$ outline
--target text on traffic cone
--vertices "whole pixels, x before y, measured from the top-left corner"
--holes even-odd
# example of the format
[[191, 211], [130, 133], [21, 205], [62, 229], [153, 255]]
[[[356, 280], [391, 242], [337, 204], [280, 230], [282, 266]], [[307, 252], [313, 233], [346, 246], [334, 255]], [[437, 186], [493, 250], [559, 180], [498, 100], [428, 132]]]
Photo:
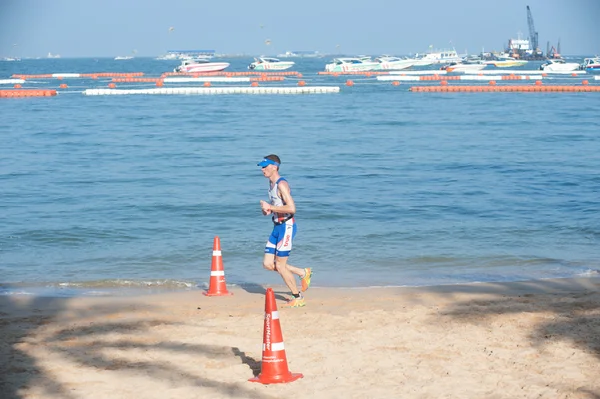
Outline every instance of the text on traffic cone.
[[272, 289], [268, 288], [266, 293], [265, 308], [263, 345], [261, 369], [259, 376], [248, 380], [254, 382], [259, 382], [264, 384], [281, 383], [291, 382], [303, 377], [302, 373], [291, 373], [288, 368], [282, 333], [280, 325], [279, 314], [276, 304], [274, 293]]
[[211, 296], [216, 296], [233, 295], [227, 291], [225, 279], [220, 240], [219, 236], [215, 236], [214, 241], [209, 286], [208, 291], [204, 293], [204, 295]]

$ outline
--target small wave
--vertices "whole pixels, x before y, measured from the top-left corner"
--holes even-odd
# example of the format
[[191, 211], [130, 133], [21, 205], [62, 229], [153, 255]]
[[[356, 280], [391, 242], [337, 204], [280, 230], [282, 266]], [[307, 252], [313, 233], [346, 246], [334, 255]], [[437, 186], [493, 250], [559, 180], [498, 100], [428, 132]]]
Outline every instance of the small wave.
[[161, 280], [139, 280], [117, 279], [108, 279], [106, 280], [101, 280], [78, 282], [64, 282], [49, 284], [48, 287], [55, 286], [69, 288], [150, 288], [154, 287], [170, 289], [185, 288], [193, 288], [197, 286], [197, 283], [188, 281], [174, 280], [167, 279]]
[[587, 277], [593, 277], [600, 276], [600, 270], [596, 269], [589, 269], [577, 274], [576, 275], [576, 276]]
[[27, 283], [0, 284], [0, 296], [18, 296], [22, 295], [52, 297], [108, 296], [125, 296], [166, 292], [184, 291], [202, 288], [196, 282], [179, 280], [141, 280], [109, 279], [107, 280], [61, 282]]

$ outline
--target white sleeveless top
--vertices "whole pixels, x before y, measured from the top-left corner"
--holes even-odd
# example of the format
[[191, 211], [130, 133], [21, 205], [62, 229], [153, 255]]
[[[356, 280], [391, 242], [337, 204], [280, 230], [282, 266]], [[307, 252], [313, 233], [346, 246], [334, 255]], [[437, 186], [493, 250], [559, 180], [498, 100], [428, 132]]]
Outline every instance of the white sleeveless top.
[[[284, 178], [280, 177], [275, 184], [271, 185], [269, 181], [269, 190], [268, 192], [271, 206], [281, 206], [285, 205], [282, 198], [280, 197], [278, 189], [278, 183], [281, 181], [288, 181]], [[284, 221], [293, 223], [293, 214], [289, 213], [273, 213], [273, 222], [276, 224], [282, 224]]]

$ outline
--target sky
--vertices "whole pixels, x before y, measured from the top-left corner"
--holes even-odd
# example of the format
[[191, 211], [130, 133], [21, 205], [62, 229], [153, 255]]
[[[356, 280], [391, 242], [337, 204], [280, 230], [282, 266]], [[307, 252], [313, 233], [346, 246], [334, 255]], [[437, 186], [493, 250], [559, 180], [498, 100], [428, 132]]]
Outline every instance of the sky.
[[405, 55], [426, 52], [430, 46], [436, 49], [454, 48], [460, 53], [477, 54], [483, 51], [502, 51], [506, 46], [509, 38], [529, 37], [526, 6], [530, 6], [541, 49], [545, 53], [548, 42], [555, 47], [560, 39], [562, 55], [600, 55], [600, 0], [413, 0], [307, 0], [301, 1], [177, 0], [0, 0], [0, 57], [44, 57], [49, 53], [70, 57], [113, 57], [118, 55], [157, 56], [172, 50], [213, 50], [223, 54], [274, 55], [288, 51], [317, 51], [327, 54]]

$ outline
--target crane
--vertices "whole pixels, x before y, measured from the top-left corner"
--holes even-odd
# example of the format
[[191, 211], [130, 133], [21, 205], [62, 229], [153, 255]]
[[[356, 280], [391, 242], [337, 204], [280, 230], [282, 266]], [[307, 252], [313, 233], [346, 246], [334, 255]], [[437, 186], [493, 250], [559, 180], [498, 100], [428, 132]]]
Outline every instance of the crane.
[[527, 17], [529, 32], [531, 48], [535, 53], [539, 50], [538, 45], [538, 32], [535, 31], [534, 23], [531, 11], [529, 6], [528, 5], [526, 6], [527, 12]]

